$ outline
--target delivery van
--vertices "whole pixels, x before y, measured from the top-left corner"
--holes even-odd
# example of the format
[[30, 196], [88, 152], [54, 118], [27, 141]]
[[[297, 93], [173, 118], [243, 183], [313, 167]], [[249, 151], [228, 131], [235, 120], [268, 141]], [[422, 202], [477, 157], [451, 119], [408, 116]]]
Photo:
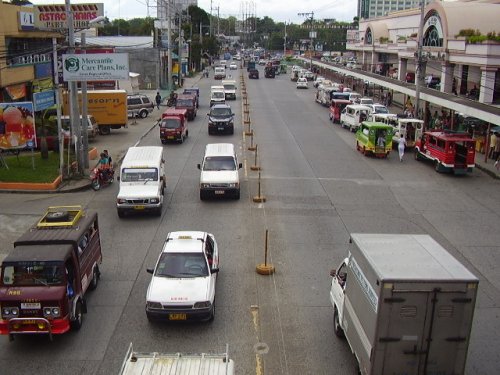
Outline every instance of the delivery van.
[[223, 88], [224, 86], [225, 98], [225, 99], [229, 99], [236, 100], [236, 81], [234, 80], [223, 80], [222, 83]]
[[235, 199], [240, 199], [240, 187], [239, 174], [238, 170], [242, 168], [242, 164], [238, 163], [238, 159], [235, 150], [234, 145], [229, 143], [221, 143], [217, 144], [207, 144], [202, 163], [196, 166], [201, 170], [200, 179], [200, 200], [204, 200], [210, 197], [232, 197]]
[[478, 292], [478, 279], [429, 235], [413, 234], [366, 234], [352, 234], [347, 256], [336, 270], [330, 272], [332, 279], [330, 293], [334, 331], [338, 337], [345, 338], [359, 364], [359, 372], [364, 375], [403, 374], [464, 374], [468, 345], [470, 340], [475, 304]]
[[[127, 94], [126, 90], [89, 90], [87, 93], [87, 99], [88, 113], [94, 117], [98, 124], [99, 128], [99, 133], [102, 135], [106, 135], [110, 134], [111, 129], [119, 129], [122, 127], [127, 127], [128, 121]], [[64, 95], [63, 106], [63, 115], [70, 115], [69, 98], [67, 91]], [[79, 105], [80, 111], [82, 107], [81, 92], [79, 92]]]
[[134, 213], [151, 212], [157, 216], [161, 216], [164, 198], [164, 192], [166, 185], [165, 170], [164, 172], [165, 162], [163, 155], [163, 148], [158, 146], [145, 146], [141, 147], [130, 147], [127, 152], [120, 167], [120, 175], [118, 178], [120, 182], [119, 192], [117, 198], [117, 213], [120, 218], [124, 217], [126, 213]]
[[224, 86], [211, 86], [210, 99], [210, 107], [215, 104], [225, 104], [225, 93]]

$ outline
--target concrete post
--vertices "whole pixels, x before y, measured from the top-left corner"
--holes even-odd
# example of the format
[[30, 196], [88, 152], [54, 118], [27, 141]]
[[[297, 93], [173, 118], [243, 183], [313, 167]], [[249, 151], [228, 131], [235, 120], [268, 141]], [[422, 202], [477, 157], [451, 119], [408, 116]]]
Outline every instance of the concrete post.
[[441, 85], [440, 90], [441, 92], [450, 93], [452, 92], [452, 88], [454, 72], [454, 64], [451, 64], [447, 62], [444, 62], [441, 66]]
[[491, 69], [486, 68], [482, 68], [481, 75], [481, 82], [480, 87], [479, 102], [486, 104], [491, 104], [493, 101], [493, 95], [495, 84], [495, 79], [497, 68]]
[[407, 69], [408, 63], [408, 59], [402, 58], [400, 58], [398, 62], [398, 80], [405, 82], [406, 80]]

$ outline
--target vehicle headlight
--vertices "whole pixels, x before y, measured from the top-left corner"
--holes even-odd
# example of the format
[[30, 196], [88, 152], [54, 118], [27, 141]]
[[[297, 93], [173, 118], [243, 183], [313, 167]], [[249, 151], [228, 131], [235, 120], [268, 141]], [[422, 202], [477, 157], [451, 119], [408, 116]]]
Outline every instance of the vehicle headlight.
[[156, 309], [162, 309], [163, 305], [159, 302], [146, 301], [148, 302], [146, 304], [147, 308]]
[[234, 188], [236, 188], [240, 185], [237, 183], [231, 183], [230, 182], [229, 187]]
[[118, 198], [117, 201], [118, 204], [123, 204], [127, 202], [125, 201], [127, 200]]
[[210, 188], [210, 184], [206, 183], [202, 183], [201, 186], [203, 188]]
[[211, 307], [211, 302], [209, 301], [206, 301], [202, 302], [196, 302], [193, 306], [194, 309], [209, 308]]
[[18, 316], [19, 314], [19, 308], [17, 307], [3, 307], [2, 310], [2, 317], [5, 318], [13, 318]]
[[159, 203], [159, 198], [151, 198], [150, 201], [150, 203], [154, 204]]
[[48, 318], [53, 317], [55, 318], [60, 316], [60, 308], [58, 307], [44, 307], [43, 309], [43, 313], [44, 317]]

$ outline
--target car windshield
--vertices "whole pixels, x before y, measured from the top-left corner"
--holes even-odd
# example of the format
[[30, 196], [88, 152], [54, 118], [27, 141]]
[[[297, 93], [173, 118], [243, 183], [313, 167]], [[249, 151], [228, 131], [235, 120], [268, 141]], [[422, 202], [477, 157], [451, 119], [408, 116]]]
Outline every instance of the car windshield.
[[203, 253], [162, 253], [155, 271], [155, 276], [171, 278], [184, 278], [205, 277], [209, 275], [207, 261]]
[[388, 109], [384, 106], [375, 106], [375, 113], [389, 113]]
[[171, 129], [175, 129], [179, 128], [180, 123], [179, 119], [170, 118], [166, 118], [162, 120], [161, 124], [161, 128]]
[[233, 157], [227, 156], [218, 156], [216, 157], [206, 157], [203, 167], [203, 171], [236, 171], [236, 165]]
[[178, 99], [176, 105], [176, 106], [181, 107], [189, 107], [193, 105], [192, 100], [188, 99]]
[[152, 181], [158, 181], [158, 170], [155, 168], [123, 168], [121, 174], [121, 181], [124, 182]]
[[51, 285], [64, 285], [65, 281], [65, 271], [64, 264], [59, 262], [31, 261], [26, 261], [13, 264], [5, 264], [2, 268], [2, 281], [3, 285], [16, 286], [29, 286], [42, 285], [46, 286]]
[[235, 90], [235, 86], [232, 84], [225, 84], [223, 85], [225, 90]]
[[231, 108], [212, 108], [211, 111], [210, 115], [213, 116], [230, 116], [232, 115]]
[[224, 98], [225, 96], [224, 92], [216, 91], [217, 92], [213, 92], [212, 95], [213, 98]]

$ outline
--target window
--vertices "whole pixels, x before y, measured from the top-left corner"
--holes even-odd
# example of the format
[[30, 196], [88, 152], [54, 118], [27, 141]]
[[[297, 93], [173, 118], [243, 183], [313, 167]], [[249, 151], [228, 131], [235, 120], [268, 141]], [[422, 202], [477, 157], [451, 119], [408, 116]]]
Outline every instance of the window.
[[206, 157], [203, 167], [203, 171], [222, 171], [226, 170], [231, 171], [236, 171], [236, 164], [234, 158], [229, 156], [218, 156], [216, 157]]
[[207, 262], [203, 253], [162, 253], [155, 272], [155, 276], [171, 277], [176, 278], [205, 277], [209, 275]]
[[179, 119], [169, 118], [164, 118], [166, 119], [162, 119], [161, 126], [161, 128], [170, 129], [176, 129], [180, 127], [180, 123]]
[[158, 170], [155, 168], [124, 168], [121, 174], [121, 178], [123, 182], [136, 182], [157, 181], [158, 179]]
[[2, 281], [4, 285], [22, 286], [49, 285], [62, 285], [64, 281], [64, 268], [62, 263], [56, 262], [34, 261], [30, 261], [26, 262], [20, 262], [13, 264], [8, 264], [3, 266], [3, 276]]

